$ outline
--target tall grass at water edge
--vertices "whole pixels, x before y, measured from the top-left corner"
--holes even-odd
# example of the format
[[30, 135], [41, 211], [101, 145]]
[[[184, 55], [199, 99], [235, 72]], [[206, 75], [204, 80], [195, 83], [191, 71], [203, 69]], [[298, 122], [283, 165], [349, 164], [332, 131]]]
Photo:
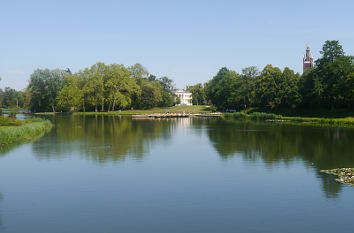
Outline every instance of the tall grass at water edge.
[[11, 122], [7, 125], [3, 124], [8, 120], [0, 118], [0, 122], [2, 122], [0, 129], [0, 147], [9, 145], [15, 143], [27, 141], [39, 135], [48, 131], [52, 126], [51, 122], [48, 120], [44, 120], [36, 118], [22, 121], [16, 120]]
[[289, 122], [308, 123], [322, 124], [326, 125], [347, 126], [354, 126], [354, 118], [352, 117], [340, 118], [327, 118], [305, 117], [290, 117], [279, 115], [273, 113], [253, 112], [248, 114], [244, 112], [236, 112], [234, 113], [226, 113], [222, 116], [227, 119], [248, 119], [252, 120], [275, 121], [285, 121]]

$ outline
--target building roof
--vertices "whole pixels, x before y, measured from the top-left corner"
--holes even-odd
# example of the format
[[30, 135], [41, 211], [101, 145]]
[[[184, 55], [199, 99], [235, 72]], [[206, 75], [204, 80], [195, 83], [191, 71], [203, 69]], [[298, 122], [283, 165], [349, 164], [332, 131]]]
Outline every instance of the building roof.
[[174, 93], [181, 93], [188, 94], [192, 94], [192, 93], [186, 90], [182, 89], [175, 89], [171, 91]]

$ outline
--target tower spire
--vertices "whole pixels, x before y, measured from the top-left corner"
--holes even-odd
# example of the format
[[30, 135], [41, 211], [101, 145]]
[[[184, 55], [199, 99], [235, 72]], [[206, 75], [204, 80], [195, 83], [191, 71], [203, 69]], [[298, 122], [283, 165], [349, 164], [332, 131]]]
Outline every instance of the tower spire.
[[303, 72], [305, 72], [313, 67], [313, 56], [312, 56], [309, 44], [307, 44], [306, 48], [306, 52], [303, 59]]

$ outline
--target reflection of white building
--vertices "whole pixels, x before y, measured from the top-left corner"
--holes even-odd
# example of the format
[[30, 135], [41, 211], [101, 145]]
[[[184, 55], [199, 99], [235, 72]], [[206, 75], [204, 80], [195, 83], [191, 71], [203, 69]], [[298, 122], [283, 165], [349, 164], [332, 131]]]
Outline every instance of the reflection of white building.
[[192, 105], [192, 93], [188, 91], [180, 89], [176, 90], [173, 91], [173, 92], [180, 100], [180, 104], [177, 105]]

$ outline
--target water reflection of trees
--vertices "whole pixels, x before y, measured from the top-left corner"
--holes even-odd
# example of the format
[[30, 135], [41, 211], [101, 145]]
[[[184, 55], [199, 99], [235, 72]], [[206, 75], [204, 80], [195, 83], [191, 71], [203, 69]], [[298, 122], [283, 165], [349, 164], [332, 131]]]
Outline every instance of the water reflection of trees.
[[[2, 216], [0, 215], [0, 228], [2, 225]], [[2, 201], [3, 197], [2, 193], [0, 193], [0, 201]], [[0, 213], [1, 213], [1, 207], [0, 209]]]
[[126, 155], [130, 155], [137, 159], [141, 158], [145, 154], [150, 150], [150, 147], [158, 138], [164, 142], [170, 139], [172, 131], [178, 120], [133, 120], [128, 117], [106, 116], [72, 116], [70, 117], [57, 117], [53, 119], [55, 123], [55, 128], [51, 131], [50, 135], [37, 141], [33, 144], [33, 148], [36, 154], [39, 158], [60, 158], [64, 156], [69, 156], [74, 152], [80, 151], [81, 155], [87, 156], [94, 160], [102, 162], [109, 160], [119, 160], [124, 159]]
[[354, 167], [354, 145], [353, 141], [354, 135], [354, 130], [350, 129], [329, 127], [328, 128], [311, 126], [301, 126], [285, 124], [257, 123], [234, 121], [208, 121], [207, 133], [210, 139], [220, 156], [226, 159], [237, 154], [241, 154], [247, 161], [263, 160], [268, 166], [279, 162], [290, 163], [296, 160], [300, 159], [309, 165], [317, 168], [317, 175], [323, 180], [323, 189], [328, 197], [336, 197], [341, 190], [342, 185], [335, 181], [333, 177], [319, 172], [319, 170], [341, 167]]

